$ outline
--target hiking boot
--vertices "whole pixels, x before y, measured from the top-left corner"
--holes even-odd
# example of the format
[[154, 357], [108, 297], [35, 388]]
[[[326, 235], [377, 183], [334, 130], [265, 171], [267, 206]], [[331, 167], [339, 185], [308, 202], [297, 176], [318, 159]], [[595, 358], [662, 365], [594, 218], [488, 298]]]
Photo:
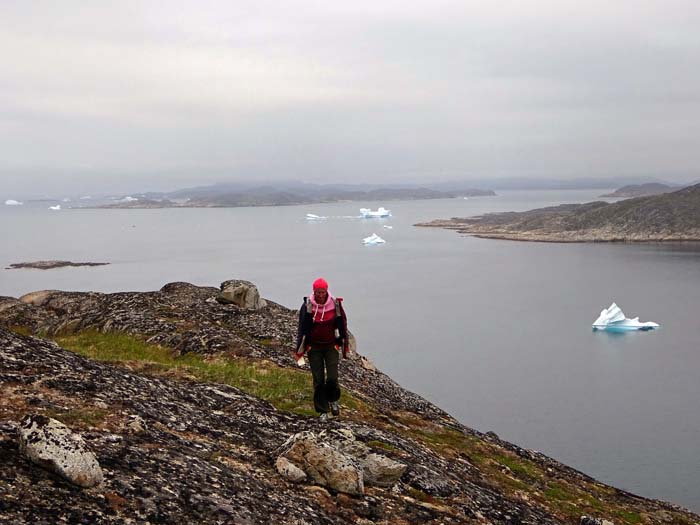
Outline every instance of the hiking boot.
[[338, 402], [336, 400], [335, 402], [331, 402], [330, 405], [332, 415], [335, 417], [339, 416], [340, 411]]
[[324, 412], [320, 414], [319, 417], [320, 420], [325, 422], [326, 421], [330, 418], [329, 417], [328, 413]]

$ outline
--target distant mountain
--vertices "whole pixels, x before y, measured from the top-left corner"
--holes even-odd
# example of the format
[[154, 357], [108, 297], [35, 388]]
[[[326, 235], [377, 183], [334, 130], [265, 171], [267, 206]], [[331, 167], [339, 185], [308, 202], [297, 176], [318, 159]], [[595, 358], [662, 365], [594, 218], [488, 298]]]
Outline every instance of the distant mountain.
[[463, 178], [457, 181], [442, 182], [429, 185], [431, 188], [442, 191], [452, 191], [456, 189], [467, 187], [487, 187], [497, 191], [502, 190], [570, 190], [615, 188], [627, 185], [650, 183], [667, 183], [665, 181], [650, 177], [639, 177], [620, 176], [616, 177], [585, 177], [563, 179], [555, 178], [496, 177], [490, 177], [486, 178], [476, 177]]
[[656, 195], [673, 191], [678, 188], [666, 184], [658, 183], [645, 183], [647, 184], [628, 185], [620, 188], [611, 193], [601, 195], [601, 197], [608, 197], [625, 198], [645, 196]]
[[453, 229], [459, 232], [480, 237], [535, 241], [566, 242], [623, 241], [627, 242], [700, 240], [700, 183], [674, 192], [651, 196], [634, 198], [613, 203], [599, 201], [582, 204], [567, 204], [521, 212], [494, 213], [472, 218], [455, 218], [448, 220], [439, 220], [417, 225]]

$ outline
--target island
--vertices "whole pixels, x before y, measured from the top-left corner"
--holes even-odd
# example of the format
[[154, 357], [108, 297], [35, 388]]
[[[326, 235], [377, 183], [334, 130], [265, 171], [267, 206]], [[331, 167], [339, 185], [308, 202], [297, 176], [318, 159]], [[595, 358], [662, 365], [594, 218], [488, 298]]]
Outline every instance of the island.
[[170, 282], [157, 291], [116, 293], [37, 291], [18, 298], [0, 296], [0, 523], [70, 523], [371, 524], [625, 524], [696, 524], [700, 517], [676, 505], [640, 497], [601, 482], [542, 454], [507, 442], [494, 433], [471, 429], [428, 401], [400, 386], [363, 356], [361, 343], [350, 337], [351, 355], [339, 363], [343, 392], [340, 417], [325, 421], [314, 415], [309, 370], [299, 369], [291, 353], [299, 313], [260, 296], [255, 284], [233, 279], [216, 287]]
[[598, 201], [581, 204], [565, 204], [522, 212], [491, 213], [480, 216], [465, 218], [440, 219], [415, 225], [422, 227], [439, 227], [482, 238], [551, 242], [645, 242], [700, 241], [700, 183], [673, 192], [652, 196], [634, 198], [613, 203]]
[[66, 267], [79, 267], [86, 266], [90, 267], [108, 265], [111, 263], [105, 262], [78, 262], [54, 260], [48, 260], [46, 261], [25, 262], [9, 264], [11, 265], [4, 269], [36, 269], [45, 270]]
[[89, 206], [95, 208], [122, 209], [233, 207], [304, 205], [339, 202], [356, 202], [439, 199], [473, 197], [496, 196], [494, 191], [467, 187], [446, 191], [421, 186], [401, 187], [377, 187], [366, 185], [330, 185], [300, 184], [256, 186], [244, 186], [229, 184], [221, 184], [181, 190], [168, 193], [151, 193], [130, 195], [109, 203]]

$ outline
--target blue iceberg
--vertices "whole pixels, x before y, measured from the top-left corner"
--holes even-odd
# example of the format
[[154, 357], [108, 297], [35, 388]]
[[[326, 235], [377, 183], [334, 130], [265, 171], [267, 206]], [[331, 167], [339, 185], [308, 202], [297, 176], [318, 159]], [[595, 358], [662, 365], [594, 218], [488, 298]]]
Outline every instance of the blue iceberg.
[[638, 316], [632, 319], [626, 318], [625, 314], [614, 301], [609, 308], [602, 310], [599, 316], [592, 325], [593, 331], [602, 330], [614, 332], [635, 331], [640, 330], [644, 331], [656, 329], [661, 326], [654, 322], [640, 322]]

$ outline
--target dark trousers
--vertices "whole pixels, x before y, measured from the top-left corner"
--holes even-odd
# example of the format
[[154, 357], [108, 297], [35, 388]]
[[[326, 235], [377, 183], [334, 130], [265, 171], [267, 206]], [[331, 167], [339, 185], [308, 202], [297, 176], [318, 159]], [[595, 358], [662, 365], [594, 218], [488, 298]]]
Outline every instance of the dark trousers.
[[314, 404], [315, 410], [319, 413], [329, 412], [328, 403], [336, 401], [340, 398], [340, 389], [338, 383], [338, 373], [339, 353], [333, 345], [323, 346], [312, 346], [307, 355], [312, 373], [314, 392]]

